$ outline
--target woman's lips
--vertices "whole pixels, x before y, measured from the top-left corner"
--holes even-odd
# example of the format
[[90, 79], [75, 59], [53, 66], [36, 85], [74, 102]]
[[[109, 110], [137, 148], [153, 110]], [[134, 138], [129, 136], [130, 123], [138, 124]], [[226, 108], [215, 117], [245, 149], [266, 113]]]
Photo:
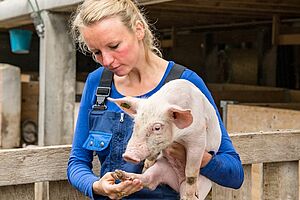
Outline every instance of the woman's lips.
[[121, 67], [119, 66], [115, 67], [110, 68], [111, 71], [114, 71], [118, 69], [119, 68]]

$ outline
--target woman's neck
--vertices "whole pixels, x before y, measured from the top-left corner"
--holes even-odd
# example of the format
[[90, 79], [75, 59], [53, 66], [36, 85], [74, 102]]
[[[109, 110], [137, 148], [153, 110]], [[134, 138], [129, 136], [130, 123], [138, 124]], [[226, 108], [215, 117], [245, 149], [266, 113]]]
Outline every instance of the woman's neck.
[[137, 66], [134, 66], [127, 76], [120, 77], [114, 76], [114, 82], [116, 87], [119, 92], [125, 96], [139, 96], [144, 94], [154, 89], [158, 85], [162, 78], [166, 70], [168, 63], [169, 62], [163, 59], [151, 52], [148, 57], [149, 59], [147, 63], [146, 58], [143, 62], [139, 62]]

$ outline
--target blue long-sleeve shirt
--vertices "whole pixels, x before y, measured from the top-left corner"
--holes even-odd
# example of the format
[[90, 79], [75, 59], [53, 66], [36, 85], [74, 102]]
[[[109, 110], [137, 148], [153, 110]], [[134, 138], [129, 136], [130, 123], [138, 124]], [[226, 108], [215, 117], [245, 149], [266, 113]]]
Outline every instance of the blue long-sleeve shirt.
[[[75, 187], [89, 197], [94, 199], [94, 195], [92, 189], [92, 184], [96, 181], [100, 178], [93, 174], [92, 170], [93, 151], [87, 150], [83, 146], [90, 134], [89, 125], [89, 113], [96, 100], [95, 92], [98, 86], [103, 69], [103, 67], [101, 67], [89, 74], [85, 85], [80, 104], [80, 107], [75, 132], [70, 156], [68, 164], [67, 174], [69, 182]], [[189, 80], [197, 86], [208, 99], [215, 109], [219, 119], [219, 122], [222, 133], [222, 138], [220, 147], [217, 153], [215, 153], [209, 163], [203, 168], [201, 168], [201, 174], [218, 184], [223, 186], [237, 189], [243, 184], [244, 174], [241, 162], [239, 156], [235, 150], [221, 119], [213, 99], [203, 80], [194, 72], [186, 68], [181, 77], [183, 79]], [[173, 66], [175, 62], [170, 62], [162, 80], [156, 88], [141, 97], [145, 97], [150, 96], [161, 88], [166, 77], [170, 70]], [[116, 112], [123, 112], [113, 102], [107, 102], [108, 110]], [[110, 97], [115, 98], [122, 98], [123, 96], [118, 92], [113, 84], [112, 84]]]

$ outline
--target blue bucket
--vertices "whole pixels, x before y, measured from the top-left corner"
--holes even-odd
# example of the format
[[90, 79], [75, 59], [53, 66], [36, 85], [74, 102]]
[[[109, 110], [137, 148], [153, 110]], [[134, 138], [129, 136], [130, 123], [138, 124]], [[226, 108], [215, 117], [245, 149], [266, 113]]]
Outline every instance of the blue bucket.
[[9, 31], [10, 37], [11, 50], [13, 53], [22, 54], [29, 53], [30, 46], [31, 42], [32, 35], [32, 31], [19, 29], [13, 29]]

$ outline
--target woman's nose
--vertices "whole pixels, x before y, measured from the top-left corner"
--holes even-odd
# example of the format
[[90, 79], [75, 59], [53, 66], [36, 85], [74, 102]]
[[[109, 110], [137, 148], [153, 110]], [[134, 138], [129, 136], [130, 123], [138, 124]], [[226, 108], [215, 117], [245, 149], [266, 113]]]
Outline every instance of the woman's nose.
[[109, 53], [102, 53], [102, 65], [106, 67], [108, 67], [112, 64], [114, 60], [113, 56]]

